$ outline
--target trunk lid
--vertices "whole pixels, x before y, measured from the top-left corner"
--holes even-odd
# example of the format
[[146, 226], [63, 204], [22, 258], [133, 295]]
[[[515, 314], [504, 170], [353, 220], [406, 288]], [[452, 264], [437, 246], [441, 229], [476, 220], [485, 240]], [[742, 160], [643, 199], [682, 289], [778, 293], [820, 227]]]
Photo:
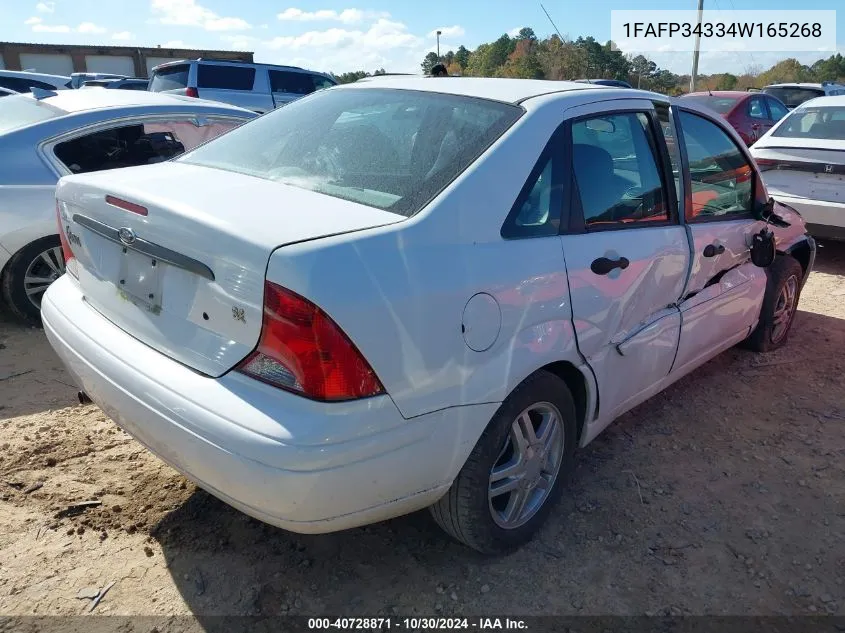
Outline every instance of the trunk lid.
[[262, 323], [264, 278], [269, 257], [276, 248], [292, 243], [394, 223], [405, 219], [399, 215], [302, 189], [227, 171], [173, 162], [62, 178], [57, 188], [60, 216], [77, 262], [79, 283], [89, 304], [128, 333], [170, 357], [207, 375], [219, 376], [243, 359], [257, 345]]
[[781, 193], [791, 196], [840, 203], [845, 203], [845, 141], [825, 140], [825, 148], [812, 147], [806, 138], [769, 138], [769, 145], [754, 147], [753, 154], [762, 172], [764, 181], [769, 192], [774, 194]]

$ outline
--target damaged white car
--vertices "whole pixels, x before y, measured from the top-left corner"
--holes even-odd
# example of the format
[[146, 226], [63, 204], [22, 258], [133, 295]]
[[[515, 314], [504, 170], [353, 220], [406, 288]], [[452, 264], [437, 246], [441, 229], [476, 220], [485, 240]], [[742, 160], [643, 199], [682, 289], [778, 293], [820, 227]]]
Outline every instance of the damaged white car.
[[798, 215], [771, 202], [741, 138], [716, 113], [657, 94], [574, 83], [497, 79], [392, 78], [321, 90], [165, 164], [63, 178], [57, 190], [58, 212], [68, 273], [48, 289], [42, 306], [46, 334], [84, 392], [132, 436], [211, 493], [256, 518], [295, 532], [329, 532], [375, 522], [429, 506], [436, 520], [450, 535], [483, 552], [503, 551], [527, 541], [552, 509], [576, 453], [619, 416], [734, 344], [764, 352], [784, 345], [816, 250]]

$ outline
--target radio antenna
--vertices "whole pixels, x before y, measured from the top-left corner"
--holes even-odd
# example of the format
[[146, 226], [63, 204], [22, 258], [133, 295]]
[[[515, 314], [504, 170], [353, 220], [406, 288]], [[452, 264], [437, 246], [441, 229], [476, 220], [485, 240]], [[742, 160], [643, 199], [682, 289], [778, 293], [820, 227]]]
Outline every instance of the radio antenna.
[[550, 22], [561, 40], [562, 41], [563, 41], [563, 37], [553, 21], [549, 14], [541, 2], [540, 4], [541, 8]]

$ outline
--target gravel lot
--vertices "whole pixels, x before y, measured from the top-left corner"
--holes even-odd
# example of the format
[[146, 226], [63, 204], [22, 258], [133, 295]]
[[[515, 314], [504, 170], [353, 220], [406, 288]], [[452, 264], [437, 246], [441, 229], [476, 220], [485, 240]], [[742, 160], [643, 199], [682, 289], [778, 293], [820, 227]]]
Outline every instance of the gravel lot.
[[[90, 601], [76, 596], [115, 583], [93, 612], [113, 614], [463, 614], [845, 614], [845, 246], [825, 244], [803, 295], [788, 347], [765, 357], [733, 349], [625, 416], [581, 453], [571, 488], [537, 540], [511, 556], [489, 560], [447, 540], [424, 512], [367, 528], [326, 536], [299, 536], [275, 529], [243, 516], [193, 486], [118, 429], [96, 407], [76, 405], [76, 391], [40, 331], [0, 322], [0, 615], [87, 613]], [[93, 498], [102, 504], [68, 516], [68, 506]]]

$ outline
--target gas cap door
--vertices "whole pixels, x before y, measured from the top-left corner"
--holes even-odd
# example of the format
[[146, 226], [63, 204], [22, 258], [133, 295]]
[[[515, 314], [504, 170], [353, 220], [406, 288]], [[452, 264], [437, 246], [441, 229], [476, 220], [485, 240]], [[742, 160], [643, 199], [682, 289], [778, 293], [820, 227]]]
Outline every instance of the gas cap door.
[[494, 297], [486, 293], [477, 293], [470, 298], [464, 309], [462, 323], [462, 331], [466, 345], [473, 351], [482, 352], [490, 348], [497, 340], [501, 327], [501, 312], [499, 304]]

